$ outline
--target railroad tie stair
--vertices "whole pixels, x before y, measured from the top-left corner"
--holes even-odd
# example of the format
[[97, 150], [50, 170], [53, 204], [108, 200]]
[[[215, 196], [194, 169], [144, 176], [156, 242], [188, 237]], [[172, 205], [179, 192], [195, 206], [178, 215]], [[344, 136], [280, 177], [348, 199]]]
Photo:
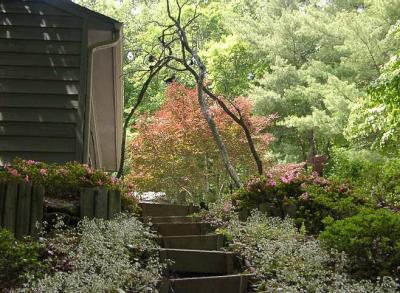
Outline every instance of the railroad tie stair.
[[223, 245], [223, 240], [222, 236], [215, 234], [207, 223], [202, 222], [200, 218], [191, 216], [194, 212], [199, 211], [193, 206], [163, 204], [141, 203], [142, 213], [143, 219], [152, 223], [152, 227], [161, 236], [157, 239], [161, 247], [160, 252], [160, 258], [163, 260], [170, 260], [173, 262], [168, 265], [167, 272], [168, 278], [162, 283], [161, 293], [248, 293], [248, 275], [238, 273], [234, 254], [220, 250]]

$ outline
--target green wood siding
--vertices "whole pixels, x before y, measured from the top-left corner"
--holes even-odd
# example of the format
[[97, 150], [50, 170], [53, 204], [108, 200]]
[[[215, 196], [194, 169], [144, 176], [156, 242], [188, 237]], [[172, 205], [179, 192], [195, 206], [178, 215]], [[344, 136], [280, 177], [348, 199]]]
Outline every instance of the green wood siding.
[[40, 1], [6, 0], [0, 0], [0, 164], [4, 164], [17, 156], [22, 158], [62, 163], [73, 160], [82, 161], [82, 119], [84, 111], [82, 107], [86, 90], [82, 84], [81, 79], [86, 56], [82, 56], [86, 51], [84, 23], [83, 19], [72, 14], [67, 11]]
[[59, 17], [61, 16], [45, 15], [32, 15], [28, 18], [24, 15], [16, 14], [12, 14], [8, 13], [6, 17], [6, 14], [0, 15], [0, 23], [4, 25], [9, 25], [15, 27], [38, 27], [36, 26], [51, 28], [82, 28], [82, 23], [81, 19], [74, 17], [67, 16]]
[[46, 67], [17, 66], [9, 65], [5, 66], [0, 64], [0, 78], [24, 79], [33, 80], [41, 79], [42, 80], [54, 80], [75, 81], [79, 81], [80, 76], [79, 68], [73, 68], [53, 67], [50, 69]]
[[80, 55], [80, 42], [65, 42], [61, 41], [39, 40], [30, 40], [8, 39], [1, 39], [0, 46], [0, 52], [14, 52], [19, 53], [40, 54], [40, 55], [45, 54], [72, 55]]
[[45, 4], [47, 3], [16, 0], [2, 0], [0, 3], [0, 12], [7, 13], [27, 14], [38, 15], [49, 15], [66, 16], [70, 15], [67, 12], [56, 8], [56, 7]]
[[0, 55], [0, 64], [4, 65], [21, 66], [41, 66], [46, 67], [51, 69], [60, 67], [73, 68], [79, 68], [80, 64], [80, 55], [58, 55], [43, 53], [45, 54], [36, 54], [28, 53], [23, 54], [12, 52], [2, 52]]

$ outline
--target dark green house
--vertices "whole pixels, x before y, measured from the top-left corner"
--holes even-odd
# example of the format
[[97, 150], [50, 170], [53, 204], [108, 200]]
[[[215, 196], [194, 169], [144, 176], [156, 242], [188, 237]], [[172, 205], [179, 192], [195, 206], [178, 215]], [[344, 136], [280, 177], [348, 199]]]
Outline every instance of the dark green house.
[[87, 9], [67, 0], [0, 0], [0, 165], [4, 165], [15, 157], [51, 162], [63, 163], [69, 161], [88, 163], [97, 168], [116, 170], [119, 163], [121, 144], [123, 100], [121, 49], [122, 25], [115, 20]]

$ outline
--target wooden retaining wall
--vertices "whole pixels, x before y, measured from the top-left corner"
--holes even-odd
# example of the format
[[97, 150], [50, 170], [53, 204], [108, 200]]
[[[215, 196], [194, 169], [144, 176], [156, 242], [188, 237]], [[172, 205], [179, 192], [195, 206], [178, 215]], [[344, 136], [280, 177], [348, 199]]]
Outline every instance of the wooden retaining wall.
[[45, 189], [42, 186], [24, 182], [0, 182], [0, 227], [3, 227], [9, 230], [15, 234], [17, 238], [29, 235], [36, 236], [39, 230], [37, 223], [42, 223], [43, 215], [43, 205]]
[[246, 221], [251, 214], [252, 210], [257, 210], [264, 214], [266, 214], [271, 217], [278, 217], [283, 218], [287, 216], [294, 217], [296, 216], [297, 208], [298, 207], [294, 204], [288, 204], [280, 206], [277, 206], [271, 203], [260, 203], [260, 204], [249, 207], [239, 209], [239, 219], [242, 221]]
[[[29, 235], [34, 237], [37, 236], [40, 229], [40, 225], [43, 219], [45, 187], [24, 182], [0, 182], [0, 227], [6, 228], [15, 234], [18, 239]], [[103, 188], [84, 188], [80, 190], [80, 218], [86, 217], [91, 219], [94, 218], [111, 219], [121, 212], [121, 196], [120, 192]]]
[[119, 192], [113, 190], [109, 190], [105, 188], [83, 188], [80, 192], [80, 217], [82, 218], [86, 217], [91, 218], [95, 218], [110, 219], [114, 218], [117, 214], [121, 212], [121, 196]]

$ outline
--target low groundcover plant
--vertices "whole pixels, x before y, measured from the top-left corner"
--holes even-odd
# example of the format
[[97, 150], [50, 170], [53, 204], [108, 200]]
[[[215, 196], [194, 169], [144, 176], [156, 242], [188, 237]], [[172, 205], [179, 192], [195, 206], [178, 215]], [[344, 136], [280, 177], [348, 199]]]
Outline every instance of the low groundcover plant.
[[246, 222], [240, 222], [237, 217], [232, 217], [227, 227], [231, 235], [231, 249], [246, 258], [256, 274], [257, 281], [256, 286], [257, 292], [358, 292], [396, 292], [399, 288], [397, 283], [391, 277], [384, 277], [375, 282], [368, 280], [354, 280], [346, 273], [347, 261], [346, 255], [333, 250], [327, 250], [322, 247], [318, 240], [306, 235], [298, 230], [291, 219], [272, 218], [255, 211]]
[[85, 219], [74, 229], [70, 229], [59, 223], [53, 236], [41, 238], [44, 254], [44, 262], [49, 268], [42, 278], [31, 277], [30, 281], [25, 284], [24, 288], [14, 291], [27, 293], [42, 292], [74, 293], [79, 292], [87, 293], [104, 292], [157, 292], [156, 288], [161, 277], [162, 268], [155, 253], [156, 246], [153, 241], [154, 234], [135, 217], [121, 216], [114, 220], [105, 220], [99, 219], [91, 220]]

